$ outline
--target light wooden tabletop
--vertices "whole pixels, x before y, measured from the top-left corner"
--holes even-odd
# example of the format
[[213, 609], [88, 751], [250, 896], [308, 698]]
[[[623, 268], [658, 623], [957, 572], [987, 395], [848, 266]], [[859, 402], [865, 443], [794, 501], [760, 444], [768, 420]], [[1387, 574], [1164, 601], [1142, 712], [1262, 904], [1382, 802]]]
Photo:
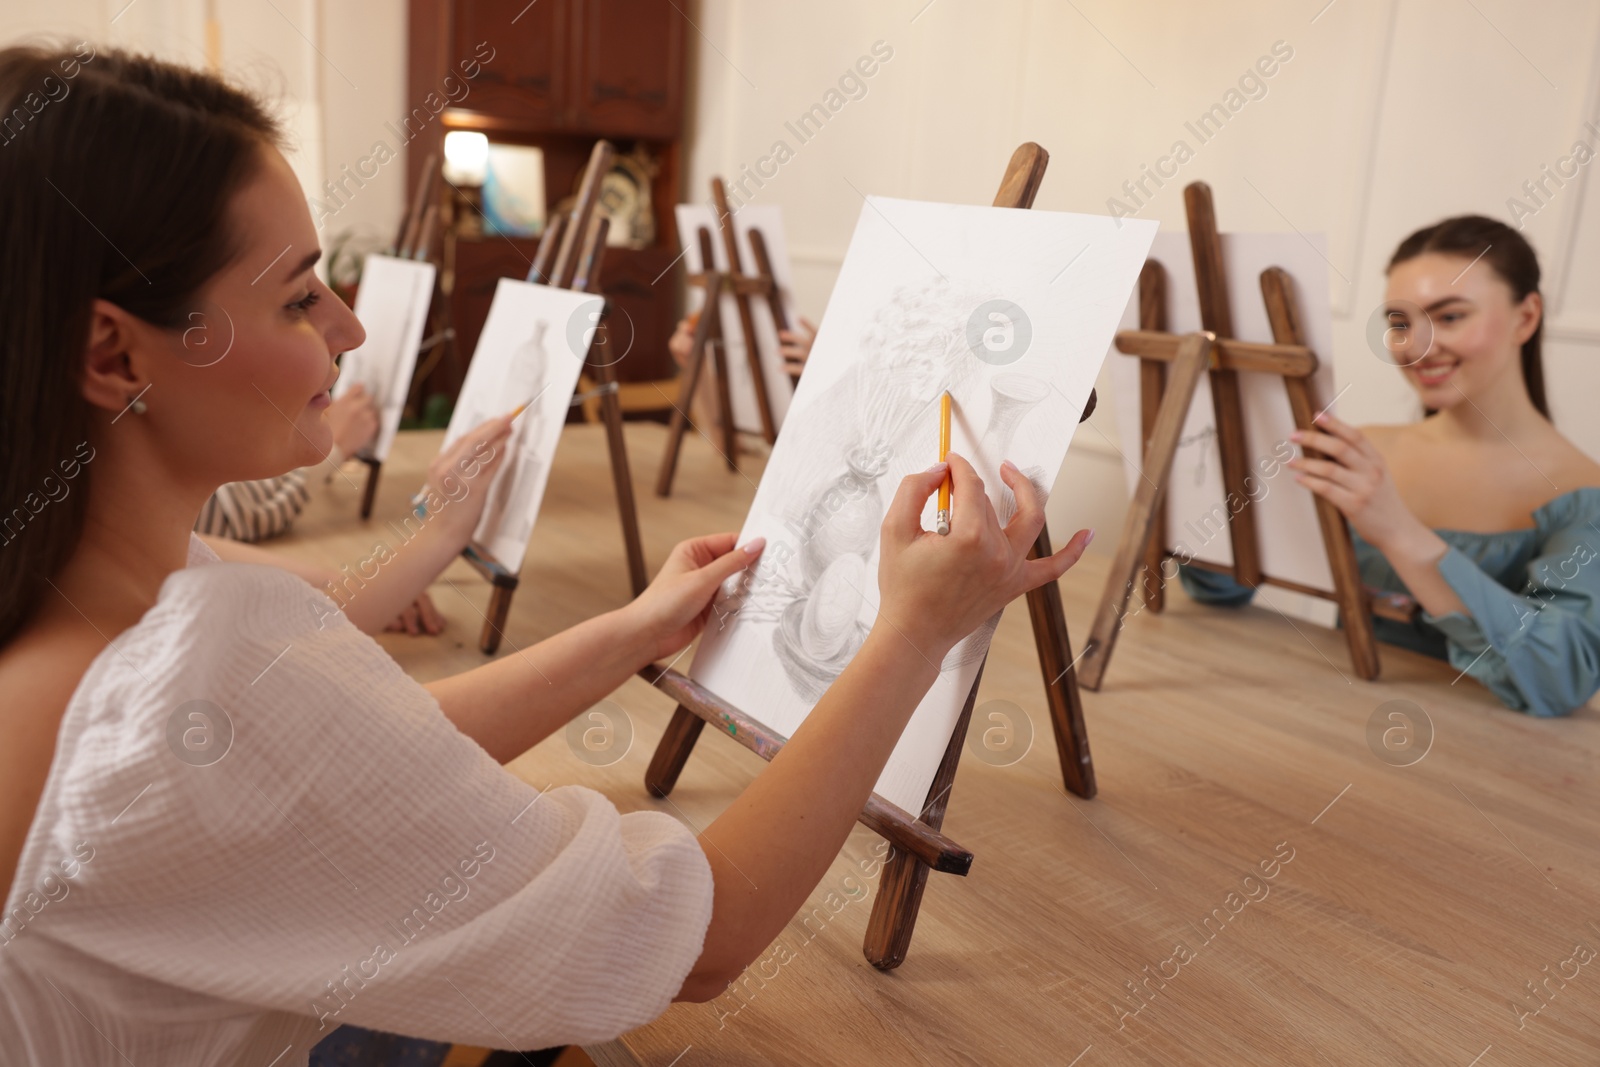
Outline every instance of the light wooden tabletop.
[[[1101, 793], [1090, 802], [1063, 793], [1026, 612], [1014, 606], [997, 631], [972, 724], [997, 747], [968, 746], [949, 803], [945, 832], [977, 855], [969, 877], [931, 874], [907, 962], [894, 973], [877, 973], [860, 954], [876, 880], [860, 877], [879, 839], [859, 826], [806, 907], [747, 974], [714, 1003], [676, 1005], [654, 1023], [589, 1052], [601, 1067], [787, 1064], [1288, 1064], [1477, 1066], [1600, 1064], [1600, 722], [1592, 709], [1552, 722], [1516, 714], [1445, 664], [1384, 645], [1381, 681], [1355, 680], [1341, 635], [1261, 609], [1207, 609], [1174, 594], [1166, 613], [1130, 615], [1102, 691], [1083, 698]], [[500, 654], [507, 655], [628, 597], [623, 552], [600, 427], [574, 426], [565, 431]], [[607, 793], [623, 811], [656, 807], [702, 829], [762, 769], [759, 758], [707, 730], [669, 801], [651, 800], [641, 781], [673, 703], [636, 678], [599, 708], [631, 742], [597, 754], [555, 735], [511, 766], [533, 785], [582, 783]], [[758, 456], [729, 474], [705, 437], [688, 438], [672, 500], [650, 492], [665, 428], [629, 423], [627, 435], [651, 571], [681, 537], [739, 526], [760, 475]], [[401, 433], [370, 523], [355, 520], [360, 473], [325, 487], [283, 548], [334, 566], [368, 556], [386, 518], [398, 518], [441, 434]], [[423, 681], [483, 663], [475, 643], [488, 588], [460, 562], [431, 591], [450, 628], [438, 639], [385, 635], [383, 645]], [[1101, 591], [1107, 557], [1090, 555], [1061, 582], [1068, 622], [1080, 642]], [[1431, 723], [1431, 745], [1403, 750], [1405, 722]], [[1004, 748], [1006, 721], [1037, 732], [1031, 746]]]

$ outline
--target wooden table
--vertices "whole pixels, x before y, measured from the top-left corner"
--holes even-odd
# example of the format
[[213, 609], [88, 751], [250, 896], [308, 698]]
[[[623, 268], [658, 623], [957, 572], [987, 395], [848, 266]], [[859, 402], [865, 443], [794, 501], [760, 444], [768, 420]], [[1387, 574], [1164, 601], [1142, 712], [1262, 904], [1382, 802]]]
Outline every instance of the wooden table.
[[[977, 855], [970, 877], [932, 875], [907, 963], [891, 974], [877, 973], [860, 954], [875, 881], [859, 877], [877, 839], [859, 827], [795, 921], [727, 993], [709, 1004], [677, 1004], [652, 1024], [588, 1052], [601, 1067], [787, 1064], [1180, 1064], [1587, 1065], [1600, 1064], [1600, 954], [1600, 882], [1600, 723], [1592, 709], [1552, 722], [1515, 714], [1445, 664], [1384, 645], [1381, 682], [1355, 680], [1340, 635], [1260, 609], [1206, 609], [1175, 595], [1165, 615], [1131, 615], [1103, 692], [1084, 695], [1101, 794], [1084, 802], [1062, 792], [1025, 610], [1009, 611], [996, 635], [973, 723], [981, 731], [985, 701], [1009, 701], [1023, 708], [1037, 736], [1024, 758], [1003, 767], [964, 757], [944, 828]], [[574, 426], [565, 431], [501, 655], [626, 599], [626, 574], [599, 426]], [[673, 704], [636, 678], [601, 707], [634, 734], [625, 755], [603, 768], [581, 760], [560, 734], [516, 760], [511, 769], [536, 786], [578, 782], [606, 792], [623, 811], [655, 807], [703, 829], [763, 767], [755, 755], [707, 733], [669, 801], [651, 801], [641, 783]], [[665, 429], [629, 423], [628, 434], [651, 569], [678, 538], [740, 525], [761, 463], [729, 474], [703, 437], [687, 441], [673, 498], [662, 502], [648, 488]], [[336, 565], [368, 554], [385, 518], [399, 517], [439, 434], [402, 434], [386, 470], [370, 531], [359, 528], [354, 485], [330, 485], [299, 524], [289, 550]], [[483, 662], [473, 643], [489, 591], [468, 566], [453, 565], [432, 593], [450, 624], [442, 638], [383, 637], [384, 646], [423, 681]], [[1390, 700], [1413, 701], [1432, 720], [1432, 748], [1412, 766], [1391, 766], [1369, 747], [1368, 724]], [[1107, 559], [1090, 555], [1061, 582], [1069, 625], [1081, 643], [1100, 592]]]

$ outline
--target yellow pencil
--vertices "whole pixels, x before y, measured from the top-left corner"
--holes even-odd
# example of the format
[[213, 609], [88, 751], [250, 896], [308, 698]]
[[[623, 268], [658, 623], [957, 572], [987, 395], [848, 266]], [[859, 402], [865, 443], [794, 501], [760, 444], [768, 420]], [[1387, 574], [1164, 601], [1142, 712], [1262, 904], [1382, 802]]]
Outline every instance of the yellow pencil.
[[[946, 535], [950, 532], [951, 502], [951, 480], [948, 470], [939, 486], [936, 525], [937, 534]], [[950, 446], [952, 401], [951, 395], [947, 391], [942, 394], [940, 405], [939, 456], [940, 463], [946, 461]]]

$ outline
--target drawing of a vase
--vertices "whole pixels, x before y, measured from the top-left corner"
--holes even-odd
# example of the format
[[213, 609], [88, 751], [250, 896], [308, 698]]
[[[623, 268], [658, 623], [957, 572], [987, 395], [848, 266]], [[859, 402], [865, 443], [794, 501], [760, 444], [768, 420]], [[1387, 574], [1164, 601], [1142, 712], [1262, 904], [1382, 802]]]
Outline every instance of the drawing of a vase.
[[847, 453], [845, 471], [818, 490], [802, 514], [800, 532], [803, 542], [799, 556], [802, 566], [802, 584], [808, 588], [841, 556], [852, 553], [866, 560], [876, 548], [885, 507], [877, 480], [887, 467], [887, 451], [874, 451], [863, 444]]
[[846, 470], [815, 492], [800, 517], [799, 585], [803, 591], [784, 608], [772, 637], [774, 650], [794, 691], [815, 702], [859, 650], [868, 630], [859, 617], [872, 578], [867, 562], [877, 546], [885, 505], [877, 480], [888, 467], [888, 450], [861, 444], [845, 455]]
[[541, 397], [547, 362], [544, 341], [548, 326], [543, 320], [537, 320], [530, 336], [513, 355], [506, 373], [502, 397], [515, 404], [528, 404], [528, 409], [519, 416], [504, 446], [508, 451], [503, 469], [497, 474], [479, 530], [485, 535], [481, 538], [487, 544], [502, 536], [525, 543], [532, 530], [534, 496], [544, 467], [537, 453], [543, 437]]
[[1050, 385], [1042, 379], [1018, 373], [1003, 373], [995, 376], [990, 383], [992, 402], [989, 423], [981, 443], [981, 455], [992, 460], [996, 466], [1003, 460], [1010, 458], [1008, 454], [1019, 426], [1024, 417], [1048, 395]]

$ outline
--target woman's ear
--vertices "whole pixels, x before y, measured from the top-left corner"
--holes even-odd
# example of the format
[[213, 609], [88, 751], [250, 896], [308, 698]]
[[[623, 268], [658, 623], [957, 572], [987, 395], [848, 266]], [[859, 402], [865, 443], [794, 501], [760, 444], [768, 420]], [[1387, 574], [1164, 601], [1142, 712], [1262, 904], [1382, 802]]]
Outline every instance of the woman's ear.
[[130, 353], [142, 324], [121, 308], [103, 299], [92, 301], [89, 328], [83, 360], [81, 383], [84, 398], [95, 407], [120, 413], [151, 384], [135, 368]]
[[1516, 318], [1514, 332], [1516, 343], [1519, 347], [1530, 338], [1541, 323], [1543, 313], [1542, 294], [1536, 291], [1528, 294], [1514, 309]]

